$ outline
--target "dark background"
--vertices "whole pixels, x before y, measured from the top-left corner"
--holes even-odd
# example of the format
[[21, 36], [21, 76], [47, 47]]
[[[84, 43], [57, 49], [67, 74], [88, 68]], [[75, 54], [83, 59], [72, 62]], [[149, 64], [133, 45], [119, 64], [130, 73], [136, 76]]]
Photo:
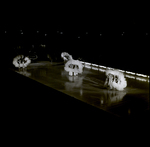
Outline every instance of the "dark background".
[[[49, 53], [57, 61], [61, 60], [60, 57], [60, 53], [65, 51], [71, 54], [74, 59], [80, 59], [85, 61], [122, 69], [140, 73], [149, 74], [149, 72], [147, 68], [149, 60], [149, 51], [150, 45], [149, 41], [150, 37], [149, 25], [149, 12], [148, 5], [139, 3], [134, 4], [124, 3], [95, 3], [89, 3], [87, 2], [83, 3], [75, 2], [67, 3], [63, 2], [47, 3], [41, 2], [43, 3], [16, 3], [4, 5], [5, 9], [1, 14], [0, 34], [1, 36], [1, 52], [5, 62], [11, 65], [12, 59], [18, 54], [22, 53], [28, 55], [30, 51], [35, 52], [39, 55], [39, 60], [47, 60], [46, 54]], [[45, 44], [46, 48], [41, 47], [40, 44]]]
[[[1, 69], [3, 74], [4, 74], [2, 82], [3, 88], [2, 90], [4, 98], [1, 99], [2, 109], [2, 118], [4, 114], [3, 124], [4, 121], [4, 132], [8, 134], [13, 138], [15, 131], [22, 137], [21, 131], [28, 136], [30, 131], [32, 131], [39, 135], [39, 133], [50, 128], [50, 132], [52, 135], [52, 128], [54, 128], [54, 133], [67, 131], [69, 135], [73, 138], [71, 134], [76, 131], [79, 132], [89, 132], [90, 128], [94, 131], [100, 127], [100, 131], [105, 130], [106, 133], [110, 132], [110, 129], [114, 128], [113, 133], [119, 127], [120, 132], [124, 132], [124, 128], [131, 132], [136, 125], [141, 126], [143, 130], [148, 129], [144, 122], [148, 122], [148, 111], [144, 116], [146, 119], [140, 117], [131, 123], [129, 119], [129, 126], [124, 120], [118, 123], [118, 119], [114, 120], [113, 116], [101, 111], [82, 103], [77, 100], [52, 89], [25, 77], [10, 70], [4, 70], [2, 66], [7, 67], [12, 66], [12, 59], [18, 54], [23, 54], [28, 55], [30, 51], [35, 52], [39, 55], [39, 60], [47, 60], [46, 55], [47, 53], [51, 54], [53, 58], [58, 57], [57, 61], [60, 61], [60, 52], [65, 51], [71, 53], [74, 59], [82, 58], [85, 61], [136, 72], [148, 74], [149, 58], [149, 40], [150, 36], [149, 25], [148, 3], [143, 6], [142, 7], [141, 2], [138, 6], [136, 1], [132, 6], [131, 3], [114, 3], [110, 4], [107, 0], [105, 5], [99, 2], [97, 3], [83, 3], [75, 1], [67, 3], [55, 1], [55, 5], [49, 2], [47, 3], [41, 0], [39, 4], [35, 3], [24, 2], [16, 3], [14, 1], [11, 3], [7, 1], [4, 5], [1, 1], [0, 24], [0, 36], [1, 48], [0, 53], [2, 61], [1, 60]], [[46, 48], [41, 47], [40, 44], [45, 44]], [[130, 107], [130, 103], [126, 103], [127, 107]], [[140, 125], [136, 123], [140, 121]], [[141, 119], [144, 125], [141, 124]], [[125, 32], [123, 36], [121, 34]], [[33, 139], [33, 133], [31, 133]], [[45, 132], [40, 134], [45, 134]]]

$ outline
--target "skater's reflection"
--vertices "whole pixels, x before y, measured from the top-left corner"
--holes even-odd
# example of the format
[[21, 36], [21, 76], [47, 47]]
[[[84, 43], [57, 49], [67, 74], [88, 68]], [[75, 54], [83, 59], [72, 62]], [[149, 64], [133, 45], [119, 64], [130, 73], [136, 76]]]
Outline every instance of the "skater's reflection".
[[126, 92], [124, 91], [108, 90], [104, 90], [103, 93], [103, 95], [100, 100], [101, 105], [107, 105], [108, 106], [114, 103], [117, 103], [121, 101], [126, 94]]
[[67, 82], [65, 82], [65, 89], [70, 92], [73, 92], [78, 93], [79, 91], [80, 97], [82, 95], [83, 91], [82, 92], [82, 87], [83, 77], [81, 76], [67, 76], [69, 81]]
[[31, 75], [32, 74], [25, 69], [19, 69], [17, 72], [20, 74], [25, 75], [23, 76], [30, 77]]

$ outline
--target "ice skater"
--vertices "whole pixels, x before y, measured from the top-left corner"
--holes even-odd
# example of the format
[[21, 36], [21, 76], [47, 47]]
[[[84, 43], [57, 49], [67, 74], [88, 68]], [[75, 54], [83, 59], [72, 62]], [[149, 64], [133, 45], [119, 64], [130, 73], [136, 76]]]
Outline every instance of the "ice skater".
[[13, 65], [18, 68], [23, 68], [23, 69], [28, 66], [31, 62], [31, 60], [27, 57], [23, 55], [20, 55], [16, 56], [13, 60]]
[[83, 67], [82, 63], [78, 60], [75, 60], [71, 57], [73, 56], [65, 52], [63, 52], [62, 54], [61, 52], [61, 57], [62, 57], [65, 63], [65, 68], [64, 66], [65, 71], [69, 72], [69, 75], [72, 76], [77, 76], [78, 74], [83, 72]]
[[127, 86], [127, 82], [125, 78], [124, 79], [124, 74], [121, 72], [117, 70], [106, 70], [106, 76], [107, 76], [106, 80], [104, 84], [104, 86], [109, 87], [111, 89], [115, 89], [120, 91], [125, 90], [123, 89]]

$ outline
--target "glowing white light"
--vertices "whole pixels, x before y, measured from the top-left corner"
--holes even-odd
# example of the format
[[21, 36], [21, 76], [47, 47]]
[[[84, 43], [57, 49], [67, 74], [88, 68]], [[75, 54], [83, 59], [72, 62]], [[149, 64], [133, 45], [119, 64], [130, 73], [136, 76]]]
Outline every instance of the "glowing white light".
[[36, 32], [39, 33], [39, 31]]
[[94, 67], [91, 68], [94, 70], [98, 70], [98, 68]]
[[[102, 68], [105, 68], [103, 69], [99, 69], [100, 71], [104, 72], [106, 68], [110, 70], [114, 70], [114, 68], [104, 66], [90, 63], [86, 62], [83, 62], [81, 61], [82, 64], [85, 64], [85, 67], [90, 68], [92, 68], [90, 66], [94, 66]], [[126, 72], [128, 74], [140, 76], [149, 78], [149, 76], [147, 75], [140, 74], [128, 71], [118, 69], [118, 71], [122, 72]], [[135, 79], [135, 77], [134, 76], [126, 75], [126, 77]], [[95, 69], [97, 70], [96, 67]], [[88, 66], [86, 66], [87, 64]], [[93, 67], [92, 69], [94, 69]], [[123, 31], [123, 33], [124, 33], [124, 32]]]
[[125, 75], [125, 77], [135, 79], [135, 76], [127, 75]]
[[94, 66], [98, 67], [100, 65], [94, 64], [91, 65]]
[[86, 63], [82, 61], [81, 61], [82, 64]]
[[85, 62], [86, 65], [91, 65], [91, 63]]
[[109, 69], [113, 70], [113, 68], [109, 67], [106, 68]]
[[147, 75], [139, 74], [137, 73], [136, 75], [138, 76], [147, 77]]
[[99, 71], [104, 72], [107, 70], [99, 68]]
[[121, 72], [126, 72], [123, 70], [118, 70]]
[[129, 74], [135, 75], [135, 73], [128, 71], [125, 72]]
[[147, 80], [143, 78], [136, 77], [136, 79], [142, 81], [146, 82]]
[[106, 68], [106, 66], [103, 66], [99, 65], [99, 67], [104, 68]]
[[85, 67], [90, 69], [91, 67], [92, 66], [86, 65], [85, 66]]
[[4, 32], [7, 33], [7, 31]]
[[60, 34], [63, 34], [63, 32], [60, 32]]
[[20, 33], [23, 34], [23, 32]]
[[88, 34], [88, 32], [85, 33]]
[[44, 35], [47, 36], [47, 34]]
[[102, 34], [99, 35], [102, 36]]

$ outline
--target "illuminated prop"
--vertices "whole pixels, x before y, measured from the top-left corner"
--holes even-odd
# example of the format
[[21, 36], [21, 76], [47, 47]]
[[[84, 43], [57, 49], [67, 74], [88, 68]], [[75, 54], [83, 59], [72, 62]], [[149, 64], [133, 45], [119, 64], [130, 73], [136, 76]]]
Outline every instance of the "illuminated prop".
[[74, 59], [67, 61], [64, 68], [68, 73], [69, 71], [69, 75], [71, 76], [75, 75], [75, 76], [79, 74], [77, 73], [82, 73], [83, 71], [83, 66], [81, 62], [77, 60], [72, 60]]
[[106, 70], [106, 75], [107, 77], [105, 82], [104, 85], [109, 87], [111, 89], [116, 89], [120, 91], [124, 89], [127, 85], [127, 82], [125, 78], [124, 79], [124, 74], [121, 72], [117, 70]]
[[73, 59], [71, 55], [70, 55], [66, 52], [62, 52], [61, 54], [61, 58], [62, 57], [64, 61], [72, 60]]
[[28, 57], [24, 57], [24, 55], [20, 55], [16, 56], [13, 60], [13, 65], [16, 67], [20, 68], [24, 68], [28, 66], [31, 62], [31, 61]]

